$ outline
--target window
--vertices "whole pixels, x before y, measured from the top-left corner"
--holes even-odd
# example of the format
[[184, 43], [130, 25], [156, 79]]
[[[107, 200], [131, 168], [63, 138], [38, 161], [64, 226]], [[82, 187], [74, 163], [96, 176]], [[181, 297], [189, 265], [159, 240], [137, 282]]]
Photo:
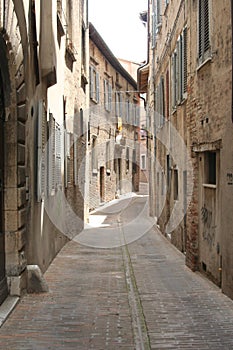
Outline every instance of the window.
[[49, 139], [47, 144], [48, 150], [48, 182], [47, 180], [48, 194], [50, 195], [54, 195], [55, 193], [56, 179], [56, 145], [55, 124], [55, 120], [52, 114], [53, 113], [49, 113], [49, 120], [48, 125]]
[[99, 74], [94, 67], [91, 66], [90, 69], [90, 97], [94, 102], [99, 103], [99, 92], [100, 94], [99, 87]]
[[130, 159], [129, 158], [129, 147], [127, 147], [126, 150], [126, 172], [130, 171], [129, 170]]
[[174, 186], [173, 191], [174, 189], [174, 197], [173, 195], [174, 200], [178, 200], [178, 184], [179, 186], [178, 181], [178, 170], [176, 169], [175, 168], [173, 172], [174, 178], [174, 183], [173, 181]]
[[110, 141], [107, 141], [106, 144], [106, 166], [107, 172], [110, 172], [111, 168], [110, 153]]
[[130, 124], [131, 118], [131, 105], [129, 100], [127, 100], [126, 105], [126, 123]]
[[199, 64], [203, 63], [209, 56], [210, 58], [210, 9], [209, 0], [199, 0], [198, 19], [198, 54]]
[[115, 95], [116, 101], [116, 117], [122, 117], [123, 112], [122, 109], [123, 109], [122, 106], [123, 108], [122, 101], [122, 94], [119, 90], [118, 93], [117, 91]]
[[164, 125], [164, 84], [164, 79], [162, 76], [159, 83], [155, 91], [155, 123], [154, 123], [156, 130]]
[[169, 190], [170, 186], [170, 180], [171, 164], [171, 159], [170, 155], [167, 155], [166, 160], [167, 177], [167, 187]]
[[156, 37], [159, 32], [161, 28], [161, 0], [153, 0], [152, 3], [152, 48], [154, 48], [156, 43]]
[[43, 100], [39, 101], [37, 120], [37, 180], [36, 184], [37, 186], [36, 190], [37, 196], [37, 200], [39, 203], [44, 196], [45, 196], [46, 184], [46, 155], [47, 133], [47, 114]]
[[61, 165], [61, 128], [61, 127], [57, 122], [55, 125], [55, 142], [56, 146], [55, 147], [56, 153], [56, 157], [55, 161], [56, 165], [55, 164], [56, 170], [56, 186], [59, 187], [62, 185]]
[[105, 108], [107, 111], [111, 111], [112, 99], [112, 87], [108, 80], [104, 80], [104, 100]]
[[96, 147], [97, 145], [97, 141], [96, 137], [93, 137], [92, 140], [92, 158], [91, 156], [92, 162], [92, 171], [93, 173], [97, 173], [98, 164], [97, 155], [97, 151]]
[[146, 155], [145, 154], [141, 154], [141, 170], [146, 170]]
[[65, 187], [67, 187], [70, 182], [71, 184], [71, 170], [72, 166], [71, 159], [71, 133], [66, 130], [65, 131], [65, 140], [64, 145], [65, 163], [65, 170], [64, 174], [65, 182]]
[[133, 149], [133, 153], [132, 160], [133, 164], [132, 165], [132, 172], [135, 173], [137, 172], [137, 162], [136, 155], [136, 151], [137, 150]]
[[73, 171], [74, 181], [74, 185], [77, 186], [78, 184], [78, 163], [77, 165], [78, 161], [78, 151], [77, 146], [78, 148], [77, 141], [78, 139], [76, 135], [74, 135], [73, 152], [73, 165], [74, 163]]
[[83, 114], [83, 110], [81, 107], [80, 112], [80, 135], [78, 136], [83, 136], [84, 132], [84, 119]]
[[172, 93], [172, 108], [174, 109], [179, 104], [186, 98], [187, 86], [187, 28], [184, 28], [183, 32], [182, 32], [177, 41], [176, 48], [172, 55], [171, 62], [171, 73]]
[[216, 152], [206, 152], [205, 155], [205, 183], [207, 184], [216, 185]]

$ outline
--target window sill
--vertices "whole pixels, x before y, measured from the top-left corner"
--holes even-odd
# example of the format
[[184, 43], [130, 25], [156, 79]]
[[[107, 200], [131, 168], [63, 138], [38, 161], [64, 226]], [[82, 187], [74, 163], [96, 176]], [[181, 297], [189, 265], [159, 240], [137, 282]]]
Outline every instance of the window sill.
[[199, 72], [203, 66], [204, 66], [208, 63], [212, 62], [212, 56], [209, 56], [208, 58], [204, 60], [205, 61], [200, 64], [199, 65], [196, 69], [197, 72]]
[[205, 188], [216, 189], [217, 187], [217, 185], [213, 184], [203, 184], [204, 189]]
[[96, 99], [92, 98], [89, 99], [94, 103], [97, 104], [99, 103]]
[[98, 170], [97, 169], [93, 169], [92, 171], [92, 175], [96, 175], [95, 176], [98, 174]]

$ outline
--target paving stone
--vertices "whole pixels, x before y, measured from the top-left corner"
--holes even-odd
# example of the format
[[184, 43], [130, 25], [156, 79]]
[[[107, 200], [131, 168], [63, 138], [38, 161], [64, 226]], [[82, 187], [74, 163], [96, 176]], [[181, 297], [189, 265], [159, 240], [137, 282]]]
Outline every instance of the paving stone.
[[[71, 240], [57, 256], [45, 274], [45, 279], [49, 286], [49, 292], [36, 295], [25, 295], [0, 329], [0, 348], [6, 350], [31, 350], [68, 349], [83, 350], [90, 349], [99, 350], [136, 349], [135, 344], [132, 320], [132, 312], [129, 300], [129, 290], [126, 282], [125, 267], [126, 263], [122, 247], [111, 249], [89, 248]], [[144, 349], [206, 350], [233, 349], [233, 301], [221, 293], [220, 289], [198, 273], [194, 273], [187, 268], [184, 263], [184, 256], [173, 247], [160, 233], [157, 229], [153, 228], [141, 238], [128, 245], [129, 259], [131, 266], [131, 278], [135, 278], [134, 284], [135, 294], [139, 297], [141, 307], [138, 311], [144, 319], [150, 343], [149, 347], [145, 344]], [[119, 213], [123, 222], [133, 217], [135, 201], [127, 209], [127, 214]], [[113, 225], [117, 231], [117, 226], [114, 220]]]

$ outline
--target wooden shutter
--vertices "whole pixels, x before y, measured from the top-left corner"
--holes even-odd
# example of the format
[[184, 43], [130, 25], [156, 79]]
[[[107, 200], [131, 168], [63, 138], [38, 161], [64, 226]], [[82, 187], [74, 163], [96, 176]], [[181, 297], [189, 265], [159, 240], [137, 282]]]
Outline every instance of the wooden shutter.
[[119, 92], [116, 92], [115, 95], [115, 102], [116, 100], [115, 105], [115, 109], [116, 117], [119, 117]]
[[99, 74], [100, 73], [96, 72], [96, 99], [97, 103], [99, 103], [100, 97], [100, 91], [99, 78]]
[[93, 99], [94, 97], [94, 80], [93, 67], [90, 67], [89, 71], [90, 69], [90, 98]]
[[56, 187], [60, 187], [62, 185], [61, 174], [61, 152], [62, 148], [61, 143], [62, 138], [61, 135], [61, 128], [59, 124], [57, 122], [55, 125], [55, 149], [56, 155], [55, 159], [56, 179]]
[[49, 113], [49, 136], [48, 145], [47, 150], [48, 148], [48, 178], [47, 182], [48, 186], [48, 194], [50, 195], [54, 195], [55, 191], [56, 177], [56, 173], [55, 169], [56, 165], [56, 159], [55, 161], [56, 156], [56, 152], [55, 147], [56, 147], [55, 142], [55, 120], [52, 113]]
[[182, 78], [181, 73], [182, 59], [181, 55], [182, 49], [181, 51], [182, 41], [180, 36], [177, 42], [176, 49], [177, 54], [176, 65], [176, 103], [178, 103], [178, 105], [181, 101], [181, 92]]
[[184, 100], [184, 95], [187, 91], [187, 27], [185, 27], [183, 31], [183, 36], [182, 34], [183, 39], [182, 42], [182, 77], [183, 75], [182, 84], [182, 97]]
[[77, 186], [78, 184], [78, 174], [77, 157], [77, 142], [78, 138], [75, 134], [74, 136], [73, 151], [73, 155], [74, 171], [74, 185]]
[[104, 80], [104, 99], [105, 109], [108, 110], [108, 89], [107, 82], [108, 81]]
[[167, 120], [169, 117], [170, 108], [169, 110], [170, 95], [170, 91], [169, 76], [169, 70], [167, 70], [166, 77], [166, 116]]
[[40, 202], [42, 198], [43, 198], [45, 194], [46, 184], [46, 160], [47, 132], [47, 123], [46, 112], [43, 100], [40, 100], [39, 103], [38, 107], [37, 132], [37, 186], [36, 191], [37, 197], [37, 201]]
[[111, 111], [112, 107], [112, 88], [111, 84], [108, 84], [108, 111]]
[[174, 109], [176, 106], [176, 53], [175, 51], [172, 55], [171, 68], [171, 72], [172, 80], [171, 78], [172, 88], [172, 108]]
[[161, 22], [161, 0], [157, 0], [156, 13], [156, 23], [157, 21], [156, 25], [158, 26]]
[[164, 79], [165, 78], [161, 77], [160, 82], [160, 126], [163, 126], [164, 124]]
[[200, 63], [204, 61], [208, 56], [209, 51], [210, 47], [210, 38], [209, 17], [209, 0], [199, 0], [199, 33], [198, 40], [199, 38], [198, 49], [198, 54]]

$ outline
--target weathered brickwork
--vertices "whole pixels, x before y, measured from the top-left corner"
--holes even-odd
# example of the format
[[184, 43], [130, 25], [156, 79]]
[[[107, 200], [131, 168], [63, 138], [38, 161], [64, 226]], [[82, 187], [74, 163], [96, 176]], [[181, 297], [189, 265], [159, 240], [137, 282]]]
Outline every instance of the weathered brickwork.
[[[161, 2], [160, 16], [152, 20], [158, 2], [149, 2], [149, 19], [150, 41], [148, 92], [147, 102], [150, 118], [150, 127], [152, 134], [149, 147], [152, 151], [150, 166], [150, 211], [152, 215], [157, 216], [161, 231], [165, 234], [178, 249], [186, 253], [186, 263], [192, 270], [200, 270], [232, 297], [233, 263], [230, 252], [232, 246], [230, 236], [232, 221], [227, 208], [231, 207], [232, 199], [232, 143], [229, 136], [232, 132], [231, 111], [231, 86], [232, 56], [231, 7], [228, 1], [217, 2], [212, 0], [206, 1], [189, 1], [175, 0], [165, 4]], [[187, 161], [187, 166], [183, 167], [176, 158], [176, 149], [182, 152], [179, 137], [187, 150], [183, 155], [183, 164]], [[167, 140], [162, 136], [164, 129], [167, 134]], [[172, 228], [170, 219], [174, 211], [172, 222], [175, 223]], [[175, 222], [182, 210], [184, 214]], [[161, 124], [161, 116], [165, 119]], [[144, 74], [142, 70], [141, 80]]]

